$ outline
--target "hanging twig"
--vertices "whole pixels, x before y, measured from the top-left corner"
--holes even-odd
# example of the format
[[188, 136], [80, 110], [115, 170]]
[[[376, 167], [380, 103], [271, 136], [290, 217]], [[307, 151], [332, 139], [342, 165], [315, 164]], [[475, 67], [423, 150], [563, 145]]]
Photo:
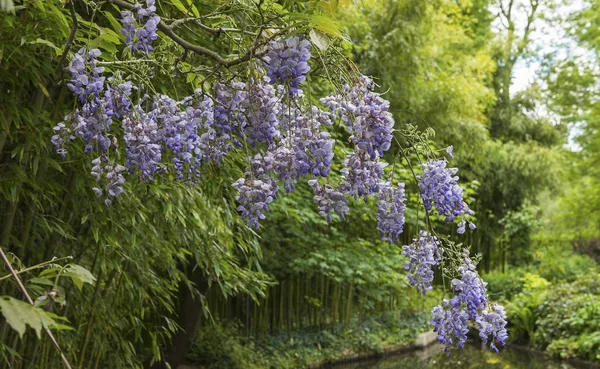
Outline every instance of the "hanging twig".
[[[5, 263], [10, 271], [13, 277], [29, 303], [30, 303], [33, 307], [34, 303], [16, 272], [13, 268], [5, 253], [4, 252], [2, 247], [0, 247], [0, 254]], [[64, 365], [68, 369], [72, 369], [70, 364], [59, 345], [54, 336], [48, 327], [44, 323], [43, 327], [46, 332], [50, 338], [53, 344], [58, 351], [60, 355]]]
[[59, 73], [60, 73], [69, 51], [72, 45], [78, 26], [77, 15], [74, 7], [73, 0], [69, 1], [71, 17], [72, 17], [73, 25], [62, 54], [57, 67]]

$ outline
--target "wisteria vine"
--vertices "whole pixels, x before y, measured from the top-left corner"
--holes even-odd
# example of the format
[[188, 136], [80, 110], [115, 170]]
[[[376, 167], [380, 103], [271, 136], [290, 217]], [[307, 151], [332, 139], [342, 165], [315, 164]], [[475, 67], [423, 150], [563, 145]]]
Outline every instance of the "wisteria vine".
[[[384, 180], [385, 166], [384, 156], [392, 144], [395, 123], [389, 109], [391, 104], [376, 92], [374, 81], [363, 75], [337, 92], [320, 100], [320, 106], [314, 105], [301, 90], [310, 70], [310, 42], [299, 36], [270, 41], [251, 76], [244, 80], [215, 83], [211, 89], [195, 91], [193, 95], [176, 100], [167, 95], [149, 94], [142, 84], [138, 86], [118, 73], [107, 77], [99, 61], [101, 50], [82, 48], [74, 55], [68, 69], [72, 77], [67, 85], [81, 105], [55, 126], [52, 141], [59, 155], [66, 157], [71, 141], [82, 138], [86, 153], [93, 155], [91, 174], [98, 184], [91, 190], [109, 206], [124, 192], [126, 172], [148, 183], [162, 177], [197, 182], [201, 177], [203, 165], [219, 165], [229, 153], [244, 148], [248, 154], [244, 175], [233, 183], [239, 210], [249, 227], [258, 228], [283, 185], [285, 192], [293, 191], [301, 179], [310, 186], [320, 214], [331, 222], [335, 214], [343, 220], [350, 209], [348, 200], [362, 198], [366, 203], [372, 195], [378, 199], [377, 226], [383, 240], [391, 244], [397, 241], [404, 228], [406, 205], [405, 184]], [[460, 276], [451, 283], [456, 295], [434, 308], [432, 321], [440, 341], [447, 346], [464, 344], [470, 321], [478, 327], [482, 340], [495, 350], [507, 340], [503, 307], [488, 303], [484, 286], [466, 250], [459, 272]], [[432, 159], [422, 164], [422, 174], [417, 176], [420, 196], [429, 215], [439, 215], [449, 224], [458, 219], [458, 234], [476, 227], [469, 219], [474, 213], [467, 205], [454, 168], [447, 168], [447, 160]], [[434, 269], [444, 258], [442, 243], [434, 234], [422, 231], [412, 244], [404, 246], [402, 253], [407, 259], [404, 266], [410, 284], [423, 294], [432, 289]], [[156, 14], [155, 0], [146, 0], [145, 7], [137, 3], [132, 11], [121, 11], [122, 34], [133, 53], [141, 52], [149, 59], [158, 38], [157, 27], [161, 20]], [[340, 122], [349, 133], [350, 151], [345, 153], [337, 181], [330, 177], [334, 155], [334, 142], [328, 127]], [[125, 162], [121, 164], [114, 151], [124, 146]], [[445, 151], [453, 159], [453, 146]], [[116, 121], [122, 126], [115, 130], [113, 125]], [[121, 140], [113, 131], [122, 132]]]

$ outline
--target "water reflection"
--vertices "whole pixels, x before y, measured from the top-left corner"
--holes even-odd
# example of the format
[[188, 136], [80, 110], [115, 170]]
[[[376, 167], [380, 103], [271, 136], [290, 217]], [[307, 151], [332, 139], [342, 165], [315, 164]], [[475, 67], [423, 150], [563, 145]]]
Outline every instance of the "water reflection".
[[474, 345], [469, 345], [462, 351], [456, 351], [448, 358], [439, 345], [434, 345], [426, 349], [408, 354], [361, 362], [333, 366], [330, 368], [341, 369], [467, 369], [584, 369], [599, 368], [596, 366], [570, 363], [552, 360], [543, 355], [517, 348], [506, 348], [499, 354], [495, 354], [484, 348]]

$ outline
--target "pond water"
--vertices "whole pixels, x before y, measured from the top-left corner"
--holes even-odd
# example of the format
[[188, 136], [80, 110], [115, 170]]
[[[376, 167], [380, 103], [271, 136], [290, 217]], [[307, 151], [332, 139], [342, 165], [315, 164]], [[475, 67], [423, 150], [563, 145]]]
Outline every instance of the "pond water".
[[596, 369], [600, 366], [552, 360], [543, 355], [520, 348], [506, 348], [498, 355], [480, 346], [472, 345], [467, 345], [464, 350], [455, 350], [449, 358], [441, 349], [440, 345], [435, 344], [426, 349], [402, 355], [390, 356], [380, 359], [330, 366], [336, 369]]

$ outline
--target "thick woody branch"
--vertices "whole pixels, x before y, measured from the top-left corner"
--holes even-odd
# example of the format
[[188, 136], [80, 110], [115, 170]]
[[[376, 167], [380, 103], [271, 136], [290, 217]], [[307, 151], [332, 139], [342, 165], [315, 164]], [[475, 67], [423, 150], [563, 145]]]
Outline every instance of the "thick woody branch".
[[257, 33], [253, 32], [235, 28], [219, 27], [216, 28], [208, 26], [200, 22], [200, 18], [192, 17], [194, 18], [183, 18], [174, 20], [170, 23], [169, 28], [174, 29], [186, 23], [192, 23], [197, 26], [203, 30], [215, 35], [218, 35], [222, 33], [242, 33], [253, 36]]
[[[245, 62], [251, 59], [255, 54], [255, 49], [254, 47], [241, 57], [234, 59], [226, 59], [224, 58], [216, 52], [212, 50], [199, 45], [194, 44], [177, 35], [172, 28], [163, 22], [158, 23], [158, 29], [164, 33], [168, 37], [185, 49], [194, 53], [208, 58], [225, 67], [231, 67]], [[114, 4], [123, 9], [132, 10], [134, 5], [123, 0], [109, 0], [110, 3]]]

